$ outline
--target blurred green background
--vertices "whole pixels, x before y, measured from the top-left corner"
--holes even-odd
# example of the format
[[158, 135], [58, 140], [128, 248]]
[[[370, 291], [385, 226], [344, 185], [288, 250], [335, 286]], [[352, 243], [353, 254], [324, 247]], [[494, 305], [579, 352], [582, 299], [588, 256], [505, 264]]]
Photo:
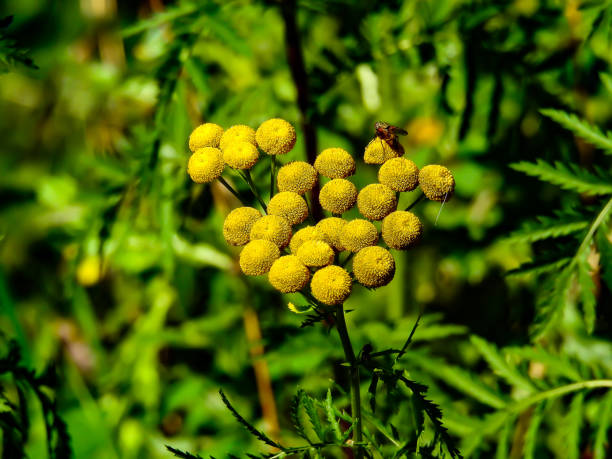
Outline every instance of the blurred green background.
[[[223, 407], [217, 392], [221, 386], [242, 413], [264, 430], [274, 431], [277, 416], [282, 438], [292, 439], [287, 407], [298, 386], [315, 395], [324, 395], [333, 379], [345, 385], [340, 340], [321, 325], [300, 329], [301, 318], [286, 309], [291, 297], [282, 297], [263, 279], [242, 277], [236, 263], [238, 251], [226, 245], [221, 234], [222, 219], [238, 203], [221, 185], [193, 185], [186, 173], [188, 133], [201, 122], [256, 127], [267, 118], [282, 117], [297, 126], [299, 143], [283, 161], [307, 158], [301, 122], [305, 115], [315, 128], [318, 148], [344, 147], [359, 161], [354, 181], [359, 188], [375, 180], [377, 169], [360, 161], [378, 119], [400, 126], [410, 132], [401, 142], [416, 165], [444, 164], [456, 175], [456, 196], [439, 213], [440, 203], [426, 202], [416, 209], [426, 228], [422, 244], [408, 252], [396, 252], [397, 279], [381, 290], [357, 289], [347, 303], [353, 344], [400, 348], [421, 310], [425, 317], [415, 336], [415, 358], [443, 359], [490, 381], [492, 374], [475, 353], [468, 336], [474, 333], [502, 347], [528, 345], [536, 285], [530, 277], [506, 278], [504, 273], [530, 258], [530, 247], [501, 240], [528, 218], [548, 213], [573, 196], [509, 169], [509, 163], [539, 158], [590, 164], [601, 154], [538, 113], [544, 107], [564, 108], [599, 126], [611, 125], [612, 100], [609, 2], [534, 0], [497, 1], [427, 0], [370, 2], [299, 0], [296, 11], [310, 97], [302, 112], [287, 55], [283, 6], [275, 1], [242, 1], [84, 0], [65, 2], [6, 0], [0, 4], [0, 18], [13, 14], [13, 23], [2, 29], [0, 91], [0, 329], [20, 344], [25, 364], [39, 372], [53, 363], [59, 375], [56, 393], [60, 413], [67, 422], [75, 457], [168, 457], [163, 444], [219, 457], [260, 448]], [[451, 433], [463, 436], [465, 423], [455, 412], [477, 417], [484, 411], [413, 363], [414, 378], [432, 385], [432, 397], [443, 405]], [[32, 458], [46, 457], [44, 428], [34, 404], [27, 452]], [[276, 405], [262, 402], [257, 373], [269, 376]], [[542, 457], [563, 456], [554, 436], [541, 438]], [[598, 377], [610, 376], [609, 342], [599, 340], [604, 366]], [[267, 190], [268, 168], [261, 164], [255, 170], [255, 181]], [[609, 306], [595, 336], [609, 337]], [[38, 68], [11, 57], [16, 49], [25, 52]], [[609, 291], [604, 284], [600, 300], [609, 305]], [[262, 343], [266, 364], [258, 369]], [[493, 453], [485, 444], [482, 458]], [[239, 187], [236, 176], [225, 175]], [[571, 327], [567, 335], [581, 335]]]

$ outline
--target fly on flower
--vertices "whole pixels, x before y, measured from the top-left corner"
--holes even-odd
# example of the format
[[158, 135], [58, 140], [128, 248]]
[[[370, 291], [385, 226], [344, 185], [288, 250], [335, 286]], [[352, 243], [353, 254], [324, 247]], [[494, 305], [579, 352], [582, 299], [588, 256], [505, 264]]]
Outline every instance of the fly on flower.
[[399, 156], [403, 156], [404, 150], [398, 139], [398, 135], [408, 135], [407, 131], [399, 127], [391, 125], [381, 121], [375, 122], [375, 133], [376, 137], [382, 141], [385, 141], [391, 149], [395, 151]]

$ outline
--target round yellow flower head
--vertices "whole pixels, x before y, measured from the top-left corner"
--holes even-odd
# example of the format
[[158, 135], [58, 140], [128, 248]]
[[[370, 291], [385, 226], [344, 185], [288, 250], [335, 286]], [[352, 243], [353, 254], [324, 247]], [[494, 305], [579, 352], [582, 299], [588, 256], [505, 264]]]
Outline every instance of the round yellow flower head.
[[222, 151], [228, 146], [233, 143], [238, 142], [246, 142], [256, 146], [255, 135], [255, 130], [247, 125], [235, 125], [226, 130], [221, 137], [219, 143], [219, 147]]
[[287, 255], [279, 258], [271, 266], [268, 278], [272, 286], [279, 291], [283, 293], [291, 293], [299, 291], [305, 287], [310, 279], [310, 271], [296, 255]]
[[323, 234], [325, 238], [324, 240], [330, 244], [335, 250], [340, 251], [345, 250], [341, 242], [341, 237], [344, 227], [347, 223], [347, 221], [341, 218], [335, 217], [329, 217], [321, 220], [317, 223], [316, 228], [319, 232]]
[[304, 242], [299, 248], [297, 252], [297, 256], [306, 266], [311, 267], [319, 268], [333, 263], [334, 257], [334, 251], [328, 243], [318, 240], [310, 240]]
[[355, 253], [368, 246], [372, 246], [377, 244], [379, 236], [376, 227], [369, 221], [361, 219], [354, 219], [346, 224], [342, 230], [341, 239], [341, 244], [347, 250]]
[[253, 144], [243, 141], [237, 141], [227, 145], [223, 151], [223, 159], [226, 164], [235, 169], [241, 169], [239, 170], [249, 169], [255, 165], [259, 157], [259, 153], [257, 149]]
[[267, 240], [260, 239], [250, 241], [242, 250], [240, 254], [239, 264], [244, 274], [252, 276], [262, 275], [268, 272], [274, 262], [280, 255], [280, 250], [275, 244]]
[[432, 146], [437, 143], [444, 131], [444, 125], [440, 120], [430, 117], [423, 117], [412, 120], [408, 127], [408, 141], [413, 144], [420, 145]]
[[334, 179], [339, 178], [345, 178], [355, 173], [355, 162], [352, 156], [345, 150], [341, 148], [329, 148], [322, 151], [317, 157], [314, 164], [315, 169], [323, 176]]
[[397, 201], [395, 193], [392, 189], [385, 185], [381, 184], [370, 184], [360, 191], [357, 199], [357, 203], [359, 210], [362, 215], [370, 220], [381, 220], [387, 215], [395, 210], [397, 206]]
[[378, 138], [375, 138], [367, 145], [364, 154], [364, 162], [368, 164], [382, 164], [388, 160], [392, 158], [398, 157], [402, 155], [390, 147], [387, 142]]
[[219, 177], [223, 171], [224, 167], [223, 158], [221, 152], [218, 148], [210, 147], [204, 147], [196, 150], [189, 159], [187, 169], [188, 174], [195, 183], [210, 183]]
[[272, 155], [286, 154], [294, 147], [296, 140], [296, 132], [293, 126], [283, 119], [275, 118], [263, 122], [256, 131], [256, 141], [258, 146], [267, 154]]
[[85, 257], [78, 265], [76, 269], [76, 279], [79, 284], [85, 287], [89, 287], [98, 283], [103, 276], [102, 261], [100, 257], [96, 255]]
[[269, 215], [277, 215], [286, 219], [292, 226], [303, 222], [308, 217], [308, 208], [306, 202], [299, 194], [292, 192], [280, 192], [272, 197], [268, 204], [267, 209]]
[[315, 272], [310, 285], [313, 296], [319, 301], [327, 305], [336, 305], [341, 304], [347, 299], [351, 292], [352, 285], [351, 278], [347, 271], [339, 266], [331, 265], [323, 268]]
[[450, 170], [443, 166], [439, 165], [429, 165], [422, 168], [419, 173], [419, 184], [426, 197], [431, 200], [441, 202], [450, 198], [454, 191], [455, 183], [454, 178]]
[[405, 250], [416, 244], [422, 235], [423, 227], [418, 217], [413, 213], [406, 211], [395, 211], [383, 219], [381, 232], [383, 239], [389, 247], [399, 250]]
[[282, 249], [288, 245], [292, 233], [290, 224], [285, 218], [275, 215], [267, 215], [254, 222], [251, 228], [250, 235], [250, 241], [262, 239], [270, 241], [277, 245], [277, 247]]
[[233, 210], [227, 215], [223, 225], [223, 235], [228, 244], [239, 246], [243, 245], [249, 242], [250, 238], [249, 236], [253, 224], [262, 217], [261, 213], [256, 209], [251, 207], [241, 207]]
[[300, 161], [294, 161], [283, 166], [278, 170], [277, 181], [279, 191], [291, 191], [299, 194], [303, 194], [311, 190], [314, 186], [317, 179], [317, 175], [314, 167], [306, 162]]
[[211, 123], [205, 123], [195, 128], [192, 132], [189, 138], [189, 149], [193, 152], [200, 148], [207, 147], [218, 147], [223, 133], [223, 128], [217, 124]]
[[292, 237], [289, 245], [290, 249], [293, 254], [297, 254], [300, 247], [304, 242], [312, 240], [317, 240], [321, 241], [328, 242], [326, 235], [318, 229], [318, 224], [317, 227], [313, 226], [307, 226], [297, 231]]
[[419, 169], [413, 161], [403, 158], [392, 158], [385, 162], [380, 168], [378, 174], [378, 178], [379, 182], [398, 192], [411, 191], [415, 189], [418, 185]]
[[358, 252], [353, 260], [353, 272], [358, 282], [363, 285], [371, 288], [380, 287], [386, 285], [393, 279], [395, 272], [395, 263], [393, 257], [389, 251], [379, 246], [372, 246], [364, 248]]
[[357, 198], [357, 190], [354, 184], [345, 179], [333, 179], [322, 187], [319, 194], [319, 202], [324, 209], [335, 214], [342, 214], [353, 207]]

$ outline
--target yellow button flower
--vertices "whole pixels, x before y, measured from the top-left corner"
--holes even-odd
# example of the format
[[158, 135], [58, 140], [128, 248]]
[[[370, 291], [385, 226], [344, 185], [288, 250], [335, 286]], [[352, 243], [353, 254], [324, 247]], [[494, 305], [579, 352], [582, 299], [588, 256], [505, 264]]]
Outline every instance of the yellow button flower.
[[267, 211], [269, 215], [277, 215], [286, 219], [292, 226], [303, 222], [308, 217], [308, 208], [306, 202], [299, 194], [292, 192], [280, 192], [271, 199], [267, 207]]
[[347, 223], [347, 221], [341, 218], [335, 217], [329, 217], [321, 220], [317, 223], [316, 228], [318, 231], [324, 235], [324, 240], [330, 244], [335, 250], [340, 251], [345, 250], [341, 242], [341, 237], [344, 227]]
[[352, 156], [345, 150], [341, 148], [329, 148], [322, 151], [317, 157], [314, 164], [315, 169], [323, 176], [334, 179], [337, 178], [345, 178], [355, 173], [355, 162]]
[[317, 227], [313, 226], [306, 226], [295, 233], [291, 239], [289, 246], [292, 253], [296, 255], [300, 246], [305, 242], [311, 240], [318, 240], [328, 242], [328, 239], [324, 233], [320, 231]]
[[311, 190], [315, 185], [317, 178], [316, 169], [311, 165], [302, 161], [294, 161], [283, 166], [279, 169], [277, 177], [278, 190], [282, 192], [287, 191], [303, 194]]
[[423, 227], [418, 217], [413, 213], [406, 211], [397, 211], [388, 215], [382, 222], [382, 236], [385, 243], [390, 247], [399, 250], [405, 250], [416, 244], [422, 236]]
[[454, 192], [455, 184], [454, 178], [450, 170], [443, 166], [439, 165], [429, 165], [422, 168], [419, 174], [419, 184], [426, 197], [431, 200], [441, 202], [450, 198]]
[[237, 141], [226, 145], [223, 151], [223, 159], [226, 164], [235, 169], [243, 170], [245, 169], [249, 169], [255, 165], [259, 157], [259, 153], [257, 149], [253, 144], [243, 141]]
[[224, 222], [223, 229], [223, 235], [228, 244], [239, 246], [243, 245], [249, 242], [250, 238], [250, 232], [253, 224], [262, 217], [261, 213], [256, 209], [251, 207], [241, 207], [233, 210], [228, 214]]
[[76, 270], [76, 278], [78, 283], [82, 286], [89, 287], [98, 283], [103, 276], [102, 261], [100, 257], [96, 255], [88, 256], [79, 263]]
[[399, 152], [395, 151], [384, 141], [378, 138], [375, 138], [367, 145], [364, 154], [364, 162], [368, 164], [382, 164], [388, 160], [392, 158], [399, 157], [404, 152]]
[[297, 256], [306, 266], [318, 268], [331, 264], [334, 260], [334, 251], [328, 243], [318, 240], [312, 240], [308, 241], [305, 241], [299, 248], [297, 252]]
[[195, 128], [189, 138], [189, 149], [193, 152], [200, 148], [209, 147], [218, 147], [223, 133], [223, 128], [217, 124], [211, 123], [205, 123]]
[[344, 227], [341, 236], [341, 244], [347, 250], [355, 253], [368, 246], [372, 246], [377, 244], [379, 236], [376, 227], [369, 221], [361, 219], [356, 219], [348, 222]]
[[296, 140], [296, 132], [293, 126], [283, 119], [276, 118], [268, 120], [260, 125], [256, 132], [256, 141], [258, 146], [266, 153], [270, 155], [279, 155], [288, 153], [294, 147]]
[[411, 191], [415, 189], [418, 185], [418, 181], [419, 169], [413, 161], [403, 158], [392, 158], [385, 162], [380, 168], [378, 174], [378, 178], [379, 182], [398, 192]]
[[386, 285], [393, 279], [395, 272], [395, 263], [393, 257], [389, 251], [379, 246], [372, 246], [370, 247], [365, 247], [356, 254], [353, 260], [353, 272], [358, 282], [367, 287], [374, 288]]
[[357, 200], [357, 205], [361, 214], [370, 220], [381, 220], [387, 215], [395, 210], [397, 206], [397, 201], [395, 193], [392, 189], [385, 185], [381, 184], [371, 184], [360, 190]]
[[251, 229], [250, 236], [251, 241], [262, 239], [270, 241], [277, 245], [281, 249], [287, 246], [291, 237], [291, 227], [288, 221], [282, 217], [274, 215], [267, 215], [262, 217], [254, 223]]
[[260, 240], [253, 240], [246, 245], [242, 250], [240, 254], [239, 264], [244, 274], [252, 276], [262, 275], [268, 272], [274, 262], [280, 255], [279, 248], [273, 243], [267, 240], [258, 239]]
[[246, 125], [235, 125], [226, 130], [221, 137], [219, 143], [219, 147], [222, 151], [228, 146], [233, 143], [238, 142], [246, 142], [256, 146], [255, 133], [254, 129]]
[[339, 266], [331, 265], [323, 268], [315, 272], [310, 285], [313, 296], [319, 301], [327, 305], [336, 305], [341, 304], [347, 299], [351, 292], [352, 286], [351, 278], [347, 271]]
[[357, 190], [354, 184], [345, 179], [333, 179], [322, 187], [319, 194], [319, 202], [324, 209], [334, 214], [342, 214], [353, 207], [357, 198]]
[[221, 152], [218, 148], [210, 147], [204, 147], [196, 150], [189, 159], [187, 169], [188, 174], [195, 183], [209, 183], [218, 178], [221, 174], [223, 172], [224, 166], [223, 158]]
[[283, 293], [291, 293], [299, 291], [305, 287], [310, 279], [310, 271], [300, 260], [296, 255], [287, 255], [279, 258], [273, 263], [268, 276], [269, 281], [274, 288]]

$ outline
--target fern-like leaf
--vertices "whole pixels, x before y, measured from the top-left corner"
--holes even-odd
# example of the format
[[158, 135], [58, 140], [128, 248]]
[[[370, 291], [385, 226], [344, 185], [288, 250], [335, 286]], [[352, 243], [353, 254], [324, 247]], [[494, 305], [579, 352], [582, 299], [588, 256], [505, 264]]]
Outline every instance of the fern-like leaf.
[[524, 436], [523, 457], [527, 459], [533, 459], [535, 456], [536, 444], [538, 437], [538, 433], [543, 417], [545, 402], [540, 402], [533, 410], [529, 424]]
[[300, 412], [300, 408], [302, 404], [302, 398], [303, 392], [298, 389], [298, 393], [293, 397], [290, 408], [290, 416], [295, 430], [298, 435], [307, 441], [312, 444], [305, 431], [305, 427], [301, 421]]
[[504, 239], [505, 242], [526, 242], [530, 243], [541, 240], [556, 238], [573, 234], [584, 230], [588, 225], [588, 221], [581, 218], [575, 221], [569, 221], [566, 219], [553, 218], [541, 216], [537, 217], [536, 221], [524, 223], [520, 229], [512, 232], [508, 238]]
[[580, 444], [580, 434], [583, 417], [583, 409], [584, 393], [579, 391], [573, 398], [570, 404], [569, 410], [566, 416], [565, 415], [562, 429], [565, 446], [565, 451], [567, 455], [567, 459], [579, 459], [581, 455]]
[[576, 369], [565, 355], [556, 355], [538, 346], [533, 347], [514, 347], [504, 348], [507, 354], [518, 356], [527, 361], [534, 362], [539, 362], [546, 365], [547, 371], [550, 374], [563, 376], [573, 381], [577, 382], [583, 380], [577, 368]]
[[165, 445], [166, 449], [172, 453], [175, 457], [178, 457], [184, 459], [203, 459], [202, 457], [198, 455], [194, 455], [188, 452], [179, 450], [168, 445]]
[[587, 331], [590, 335], [594, 331], [596, 315], [596, 304], [595, 291], [596, 287], [592, 277], [592, 269], [589, 263], [588, 258], [590, 251], [585, 250], [577, 255], [577, 276], [579, 291], [579, 295], [584, 315], [584, 319]]
[[569, 301], [569, 292], [573, 276], [570, 264], [560, 272], [555, 279], [550, 279], [542, 286], [540, 296], [536, 303], [536, 315], [535, 322], [531, 331], [532, 339], [537, 340], [547, 335], [553, 326], [557, 323], [560, 318], [562, 313]]
[[495, 459], [507, 459], [509, 456], [509, 447], [510, 439], [514, 426], [514, 422], [506, 422], [502, 428], [498, 437], [496, 450]]
[[253, 435], [261, 441], [270, 446], [280, 449], [284, 449], [281, 445], [277, 443], [258, 430], [239, 414], [231, 404], [225, 395], [222, 389], [219, 389], [219, 393], [224, 404], [240, 424], [241, 424]]
[[533, 163], [524, 161], [517, 163], [511, 164], [510, 167], [525, 174], [536, 177], [543, 181], [556, 185], [564, 189], [581, 193], [587, 193], [593, 195], [607, 195], [612, 194], [612, 181], [609, 177], [601, 175], [595, 175], [573, 164], [567, 165], [560, 162], [550, 164], [540, 159]]
[[604, 459], [609, 456], [606, 453], [606, 445], [608, 438], [607, 433], [612, 422], [612, 391], [608, 391], [600, 404], [600, 408], [597, 420], [597, 428], [594, 445], [593, 446], [593, 455], [594, 459]]
[[325, 433], [322, 425], [314, 402], [312, 398], [307, 395], [302, 389], [299, 389], [300, 395], [306, 414], [307, 414], [313, 428], [313, 429], [320, 441], [325, 442]]
[[564, 268], [572, 261], [572, 257], [563, 257], [563, 258], [550, 261], [551, 260], [541, 260], [524, 263], [517, 267], [505, 273], [507, 277], [526, 275], [538, 275], [560, 270]]
[[539, 111], [544, 115], [558, 123], [565, 128], [569, 130], [579, 137], [594, 145], [596, 147], [603, 150], [608, 154], [612, 154], [612, 133], [608, 132], [604, 133], [597, 127], [585, 121], [580, 119], [575, 115], [563, 111], [551, 109], [544, 109]]
[[338, 420], [335, 415], [333, 406], [333, 402], [330, 388], [328, 389], [325, 401], [324, 403], [325, 411], [328, 423], [331, 425], [334, 435], [336, 442], [341, 442], [342, 434]]
[[535, 392], [536, 389], [529, 379], [522, 375], [514, 366], [509, 364], [502, 353], [500, 353], [496, 346], [477, 336], [471, 335], [471, 342], [486, 360], [495, 373], [512, 385], [523, 389], [530, 393]]

